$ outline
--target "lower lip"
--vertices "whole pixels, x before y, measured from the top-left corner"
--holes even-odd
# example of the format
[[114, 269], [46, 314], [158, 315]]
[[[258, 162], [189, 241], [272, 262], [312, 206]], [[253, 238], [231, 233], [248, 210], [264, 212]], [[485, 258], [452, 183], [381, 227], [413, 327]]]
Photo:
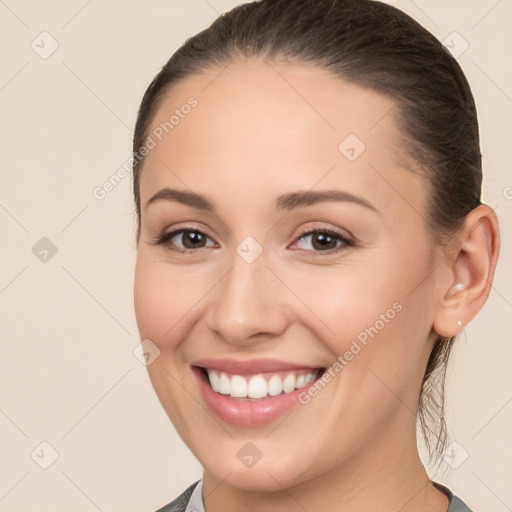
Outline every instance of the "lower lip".
[[206, 376], [201, 369], [194, 367], [192, 369], [198, 380], [200, 389], [204, 399], [210, 411], [214, 413], [216, 417], [226, 422], [234, 425], [247, 427], [267, 424], [283, 415], [294, 407], [300, 404], [298, 400], [299, 395], [307, 390], [310, 386], [314, 385], [315, 381], [307, 386], [296, 390], [290, 393], [282, 393], [276, 396], [259, 399], [255, 401], [229, 398], [229, 395], [223, 395], [214, 391], [207, 380]]

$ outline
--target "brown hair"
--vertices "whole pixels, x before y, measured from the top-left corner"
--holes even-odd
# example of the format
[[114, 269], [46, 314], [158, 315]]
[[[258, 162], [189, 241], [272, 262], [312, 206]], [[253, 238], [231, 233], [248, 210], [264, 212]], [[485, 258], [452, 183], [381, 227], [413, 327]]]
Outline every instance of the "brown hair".
[[[404, 135], [404, 150], [429, 185], [429, 198], [426, 215], [426, 223], [433, 242], [442, 246], [460, 230], [467, 214], [480, 204], [482, 174], [477, 113], [470, 87], [459, 64], [435, 37], [405, 13], [389, 5], [374, 0], [261, 0], [240, 5], [216, 19], [212, 25], [186, 41], [171, 57], [146, 90], [138, 114], [133, 143], [134, 156], [143, 145], [156, 112], [172, 86], [188, 76], [216, 67], [223, 67], [238, 58], [258, 58], [268, 61], [285, 61], [318, 67], [329, 71], [339, 78], [384, 94], [395, 101], [394, 115]], [[444, 386], [447, 361], [456, 337], [445, 338], [438, 336], [426, 367], [418, 405], [418, 417], [430, 456], [438, 459], [447, 445], [447, 432], [444, 414]], [[140, 197], [139, 182], [144, 160], [135, 158], [133, 169], [133, 187], [137, 219], [137, 243], [140, 235]]]

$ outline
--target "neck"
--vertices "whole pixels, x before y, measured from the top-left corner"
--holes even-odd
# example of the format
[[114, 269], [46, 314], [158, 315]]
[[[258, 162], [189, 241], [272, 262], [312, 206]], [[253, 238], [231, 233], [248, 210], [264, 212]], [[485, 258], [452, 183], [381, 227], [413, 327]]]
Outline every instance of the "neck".
[[[324, 512], [335, 510], [341, 512], [359, 512], [363, 510], [377, 510], [384, 512], [447, 512], [449, 501], [445, 494], [434, 487], [427, 474], [419, 457], [417, 449], [415, 423], [410, 412], [404, 407], [404, 413], [397, 415], [394, 426], [385, 431], [371, 443], [336, 466], [316, 477], [299, 483], [289, 488], [271, 492], [263, 491], [245, 490], [229, 485], [229, 477], [224, 480], [219, 480], [206, 469], [203, 475], [203, 490], [206, 512], [219, 512], [227, 510], [245, 510], [249, 512], [276, 512], [284, 510], [288, 512], [311, 510], [318, 512]], [[279, 480], [268, 473], [274, 484]]]

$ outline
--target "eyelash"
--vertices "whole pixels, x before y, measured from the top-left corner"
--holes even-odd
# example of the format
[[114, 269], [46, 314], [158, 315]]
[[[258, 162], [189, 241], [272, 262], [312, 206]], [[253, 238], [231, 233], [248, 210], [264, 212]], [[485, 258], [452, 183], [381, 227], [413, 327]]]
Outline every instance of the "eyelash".
[[[296, 241], [313, 234], [327, 234], [336, 238], [343, 243], [342, 245], [333, 249], [323, 251], [319, 251], [302, 249], [296, 249], [310, 253], [313, 253], [314, 256], [327, 255], [331, 255], [349, 247], [353, 247], [356, 245], [354, 241], [348, 238], [336, 230], [331, 228], [320, 228], [305, 231], [296, 238]], [[166, 245], [170, 239], [171, 239], [178, 234], [186, 232], [191, 232], [198, 233], [207, 238], [211, 238], [207, 234], [200, 230], [195, 228], [188, 228], [180, 228], [167, 233], [163, 233], [156, 236], [151, 244], [155, 246], [160, 245], [165, 245], [166, 249], [184, 254], [192, 253], [205, 248], [204, 246], [196, 249], [182, 249]]]

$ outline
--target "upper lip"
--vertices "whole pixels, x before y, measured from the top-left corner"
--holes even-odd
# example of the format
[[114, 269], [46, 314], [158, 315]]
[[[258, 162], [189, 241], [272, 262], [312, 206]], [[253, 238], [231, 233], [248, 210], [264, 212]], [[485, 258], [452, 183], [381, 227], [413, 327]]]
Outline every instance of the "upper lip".
[[307, 364], [297, 363], [274, 359], [266, 358], [247, 360], [225, 359], [219, 359], [212, 358], [196, 361], [193, 365], [198, 367], [217, 370], [232, 374], [243, 375], [248, 375], [285, 370], [316, 369], [320, 369], [324, 367]]

